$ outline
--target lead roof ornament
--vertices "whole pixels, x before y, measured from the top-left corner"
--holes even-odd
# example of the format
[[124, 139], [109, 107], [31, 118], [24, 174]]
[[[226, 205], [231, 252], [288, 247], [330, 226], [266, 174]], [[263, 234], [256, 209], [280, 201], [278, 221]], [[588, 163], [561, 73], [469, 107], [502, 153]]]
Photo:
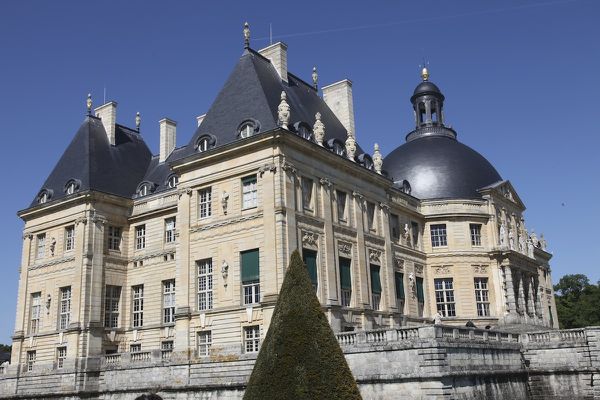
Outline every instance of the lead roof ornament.
[[314, 67], [313, 68], [312, 74], [313, 86], [315, 90], [318, 90], [318, 76], [317, 69], [318, 68]]
[[92, 103], [92, 98], [91, 93], [88, 93], [86, 102], [87, 110], [88, 115], [91, 115]]
[[243, 30], [244, 42], [244, 46], [245, 48], [249, 48], [250, 40], [250, 30], [248, 22], [246, 22], [245, 21]]
[[281, 91], [281, 101], [278, 107], [278, 121], [280, 126], [285, 129], [288, 129], [288, 124], [290, 120], [290, 107], [286, 100], [286, 95], [285, 91]]
[[372, 159], [373, 159], [373, 163], [375, 170], [378, 174], [381, 174], [382, 172], [383, 158], [380, 152], [379, 146], [376, 142], [374, 145], [374, 151]]
[[137, 131], [139, 132], [141, 123], [141, 119], [140, 112], [138, 112], [136, 113], [135, 122]]
[[315, 115], [315, 119], [316, 119], [315, 123], [313, 127], [313, 132], [315, 139], [316, 143], [323, 147], [323, 142], [325, 135], [325, 126], [321, 120], [321, 115], [318, 111]]

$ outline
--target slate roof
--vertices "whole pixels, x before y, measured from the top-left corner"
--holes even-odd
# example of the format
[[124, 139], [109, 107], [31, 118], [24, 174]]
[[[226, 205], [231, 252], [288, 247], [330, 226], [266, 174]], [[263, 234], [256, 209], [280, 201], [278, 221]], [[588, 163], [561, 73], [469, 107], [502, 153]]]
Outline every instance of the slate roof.
[[[258, 123], [257, 134], [278, 128], [277, 110], [282, 91], [286, 92], [291, 114], [289, 128], [293, 131], [300, 122], [306, 123], [311, 130], [315, 122], [315, 114], [320, 111], [325, 128], [325, 144], [335, 139], [343, 146], [348, 132], [313, 87], [291, 73], [287, 75], [288, 82], [283, 81], [269, 60], [252, 49], [246, 49], [188, 144], [173, 151], [164, 163], [159, 163], [159, 156], [153, 156], [138, 132], [120, 125], [116, 124], [116, 145], [110, 145], [104, 128], [99, 118], [92, 116], [87, 117], [42, 187], [51, 194], [50, 201], [66, 198], [66, 183], [73, 178], [79, 185], [78, 191], [93, 190], [135, 199], [138, 186], [145, 182], [151, 183], [153, 193], [168, 190], [167, 181], [172, 174], [170, 162], [198, 154], [196, 147], [199, 137], [210, 135], [213, 146], [217, 147], [240, 140], [239, 129], [244, 122], [250, 120]], [[357, 145], [357, 161], [362, 162], [365, 156], [363, 150]], [[33, 200], [30, 207], [37, 206], [41, 190]]]
[[[344, 143], [347, 136], [347, 131], [314, 88], [291, 73], [287, 73], [288, 82], [283, 81], [269, 60], [252, 49], [246, 49], [200, 125], [194, 134], [187, 147], [178, 154], [179, 159], [195, 154], [198, 139], [205, 135], [212, 135], [216, 140], [215, 147], [230, 143], [240, 139], [238, 131], [243, 122], [251, 119], [259, 122], [259, 129], [257, 133], [268, 131], [278, 127], [277, 109], [280, 102], [281, 92], [285, 90], [291, 113], [290, 129], [299, 122], [306, 122], [312, 129], [317, 111], [321, 113], [321, 120], [325, 126], [325, 142], [334, 137]], [[364, 151], [357, 147], [357, 155]]]
[[[115, 135], [115, 145], [111, 146], [103, 125], [99, 118], [90, 115], [86, 117], [73, 139], [44, 183], [41, 189], [51, 192], [50, 202], [69, 196], [65, 192], [67, 182], [72, 179], [76, 180], [79, 186], [78, 191], [94, 190], [124, 197], [130, 197], [145, 174], [151, 160], [151, 153], [139, 133], [126, 127], [116, 124]], [[37, 206], [39, 193], [31, 203], [30, 207]]]

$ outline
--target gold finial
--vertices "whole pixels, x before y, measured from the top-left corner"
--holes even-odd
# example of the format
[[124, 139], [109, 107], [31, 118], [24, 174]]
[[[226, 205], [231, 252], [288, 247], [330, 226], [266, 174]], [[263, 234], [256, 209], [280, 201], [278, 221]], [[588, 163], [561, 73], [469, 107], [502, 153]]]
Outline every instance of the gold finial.
[[421, 76], [423, 81], [428, 81], [429, 77], [429, 72], [427, 67], [423, 67], [421, 72]]
[[91, 93], [88, 93], [86, 104], [87, 108], [88, 115], [91, 115], [92, 104], [92, 100]]
[[315, 89], [316, 91], [318, 88], [318, 77], [317, 68], [315, 67], [313, 67], [312, 76], [313, 82], [313, 86]]
[[245, 21], [243, 30], [244, 42], [244, 46], [245, 48], [249, 48], [250, 40], [250, 30], [248, 22], [246, 22]]
[[135, 121], [136, 127], [138, 132], [139, 132], [141, 123], [141, 119], [140, 112], [137, 112], [136, 114]]

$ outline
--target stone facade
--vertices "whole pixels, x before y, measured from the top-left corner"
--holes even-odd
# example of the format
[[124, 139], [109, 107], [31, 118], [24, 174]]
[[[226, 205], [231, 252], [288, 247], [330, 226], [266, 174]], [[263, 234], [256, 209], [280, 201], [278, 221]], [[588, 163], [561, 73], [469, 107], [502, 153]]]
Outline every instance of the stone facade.
[[[444, 324], [460, 326], [471, 320], [475, 325], [515, 330], [558, 328], [546, 244], [526, 232], [523, 217], [524, 206], [508, 180], [481, 189], [479, 199], [419, 200], [381, 173], [381, 168], [338, 154], [302, 134], [298, 124], [267, 130], [205, 152], [177, 159], [169, 158], [175, 145], [175, 121], [162, 119], [159, 164], [170, 167], [169, 189], [152, 192], [152, 182], [141, 182], [137, 193], [128, 198], [92, 189], [73, 192], [56, 201], [42, 201], [18, 213], [25, 223], [12, 359], [1, 385], [4, 394], [41, 393], [40, 379], [76, 397], [80, 391], [102, 394], [103, 398], [119, 398], [119, 392], [167, 385], [177, 398], [188, 398], [192, 388], [210, 387], [208, 398], [238, 398], [268, 326], [291, 252], [300, 248], [310, 266], [316, 293], [335, 332], [383, 329], [391, 331], [430, 322], [438, 311]], [[436, 364], [435, 360], [457, 350], [440, 350], [436, 343], [431, 350], [400, 351], [413, 364], [408, 386], [394, 380], [370, 383], [389, 349], [357, 351], [372, 361], [364, 372], [352, 349], [347, 349], [348, 359], [367, 398], [383, 398], [394, 387], [410, 388]], [[355, 140], [351, 84], [344, 81], [324, 88], [324, 96], [350, 137]], [[115, 142], [116, 102], [97, 109], [112, 146]], [[276, 57], [276, 72], [288, 77], [286, 45], [272, 45], [262, 55]], [[436, 377], [429, 388], [440, 395], [447, 391]], [[406, 330], [438, 339], [439, 328], [432, 331]], [[506, 345], [514, 360], [520, 360], [518, 345]]]

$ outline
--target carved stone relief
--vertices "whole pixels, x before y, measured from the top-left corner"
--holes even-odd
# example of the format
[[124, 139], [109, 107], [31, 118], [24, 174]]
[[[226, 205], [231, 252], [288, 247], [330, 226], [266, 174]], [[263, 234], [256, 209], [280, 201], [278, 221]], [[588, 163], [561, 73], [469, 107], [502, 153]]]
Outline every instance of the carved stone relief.
[[302, 242], [303, 246], [311, 247], [313, 248], [317, 248], [318, 246], [318, 236], [316, 233], [304, 231], [302, 233]]

